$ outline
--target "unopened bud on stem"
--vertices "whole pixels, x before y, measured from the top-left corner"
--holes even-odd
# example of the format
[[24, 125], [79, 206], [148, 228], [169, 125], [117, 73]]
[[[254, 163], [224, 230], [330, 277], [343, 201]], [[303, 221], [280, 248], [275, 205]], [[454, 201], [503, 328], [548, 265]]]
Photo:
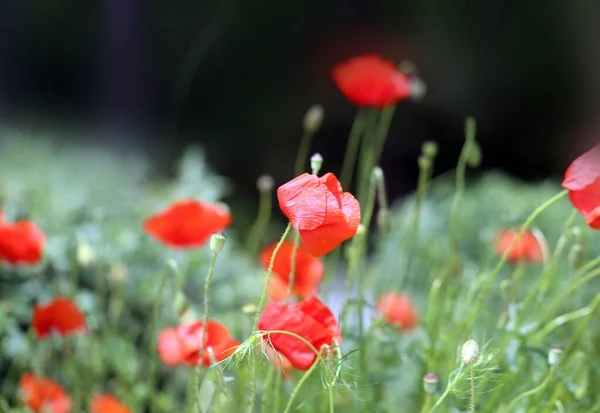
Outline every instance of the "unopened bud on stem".
[[304, 117], [303, 122], [303, 126], [305, 131], [311, 133], [315, 133], [321, 126], [323, 119], [324, 115], [324, 111], [322, 105], [314, 105], [309, 108]]
[[557, 366], [560, 362], [562, 358], [563, 352], [563, 351], [560, 347], [556, 346], [554, 346], [549, 350], [548, 355], [548, 362], [549, 366], [553, 368]]
[[437, 155], [438, 151], [438, 146], [436, 142], [432, 141], [427, 141], [425, 142], [424, 142], [421, 148], [422, 152], [422, 154], [428, 157], [429, 158], [433, 158]]
[[268, 175], [261, 175], [257, 180], [257, 189], [262, 193], [266, 192], [270, 192], [273, 189], [274, 185], [274, 180], [272, 176]]
[[469, 339], [462, 345], [461, 350], [461, 358], [464, 363], [468, 365], [471, 365], [475, 363], [479, 357], [481, 353], [481, 348], [478, 341], [475, 339]]
[[221, 232], [214, 234], [211, 237], [210, 244], [210, 248], [213, 254], [217, 254], [221, 252], [224, 247], [226, 240], [226, 236]]

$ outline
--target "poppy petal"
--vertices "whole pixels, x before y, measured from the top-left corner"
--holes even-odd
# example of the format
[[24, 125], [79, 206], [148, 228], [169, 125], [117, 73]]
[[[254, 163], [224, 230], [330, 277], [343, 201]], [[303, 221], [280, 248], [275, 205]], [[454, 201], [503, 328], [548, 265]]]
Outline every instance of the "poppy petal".
[[319, 178], [315, 175], [304, 173], [278, 188], [277, 193], [279, 205], [281, 210], [291, 222], [293, 227], [299, 230], [309, 230], [317, 228], [325, 220], [326, 214], [327, 189], [321, 185]]

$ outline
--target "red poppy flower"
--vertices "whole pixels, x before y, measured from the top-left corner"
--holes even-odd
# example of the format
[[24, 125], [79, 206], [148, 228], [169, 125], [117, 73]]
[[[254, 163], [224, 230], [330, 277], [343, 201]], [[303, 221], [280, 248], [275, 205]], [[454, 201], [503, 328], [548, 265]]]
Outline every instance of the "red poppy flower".
[[6, 261], [12, 265], [27, 264], [33, 265], [39, 263], [43, 256], [43, 250], [45, 242], [45, 234], [34, 224], [28, 221], [19, 221], [15, 223], [6, 223], [0, 213], [0, 261]]
[[[192, 323], [185, 323], [175, 327], [168, 327], [163, 329], [158, 338], [158, 350], [159, 356], [165, 365], [174, 366], [183, 364], [196, 365], [200, 363], [200, 352], [202, 348], [202, 337], [203, 323], [199, 321]], [[232, 339], [228, 330], [225, 326], [217, 322], [209, 320], [207, 327], [205, 346], [206, 350], [211, 349], [217, 362], [221, 361], [233, 354], [241, 342]], [[209, 351], [205, 351], [202, 358], [203, 365], [207, 367], [211, 365], [210, 355]]]
[[397, 69], [394, 63], [386, 60], [375, 54], [369, 54], [363, 56], [355, 57], [335, 66], [332, 72], [332, 77], [341, 91], [354, 105], [362, 107], [373, 107], [382, 109], [410, 96], [410, 83], [408, 77]]
[[90, 411], [93, 413], [130, 413], [133, 411], [131, 409], [120, 402], [117, 398], [112, 395], [108, 393], [101, 393], [93, 396], [93, 397], [90, 403]]
[[87, 330], [85, 316], [79, 309], [74, 302], [67, 298], [58, 296], [47, 304], [42, 306], [35, 306], [32, 321], [32, 325], [36, 334], [39, 339], [43, 339], [49, 336], [53, 330], [62, 336], [78, 331], [84, 332]]
[[[329, 308], [313, 295], [295, 304], [287, 305], [283, 302], [270, 300], [267, 305], [259, 321], [259, 329], [264, 331], [277, 330], [289, 331], [302, 337], [318, 350], [324, 345], [332, 346], [335, 340], [341, 344], [341, 334], [337, 321]], [[308, 370], [318, 357], [309, 346], [297, 338], [284, 334], [273, 333], [263, 338], [270, 341], [273, 348], [288, 359], [293, 367], [300, 370]]]
[[342, 242], [352, 237], [356, 234], [361, 218], [360, 207], [358, 202], [352, 194], [343, 191], [340, 183], [333, 173], [328, 173], [321, 177], [313, 174], [304, 173], [278, 188], [277, 193], [280, 209], [291, 222], [293, 227], [298, 230], [304, 246], [309, 253], [317, 257], [327, 254]]
[[70, 397], [59, 384], [50, 379], [38, 376], [31, 373], [25, 373], [21, 378], [18, 389], [19, 394], [18, 399], [34, 411], [40, 413], [70, 413], [72, 404]]
[[571, 202], [574, 206], [586, 219], [588, 225], [594, 229], [600, 229], [600, 144], [574, 160], [565, 172], [564, 180], [562, 186], [569, 190], [569, 195]]
[[[537, 262], [543, 262], [545, 253], [542, 245], [536, 236], [530, 230], [526, 230], [521, 237], [516, 242], [510, 253], [508, 254], [507, 259], [508, 262], [528, 261]], [[499, 256], [503, 256], [510, 247], [517, 236], [518, 238], [519, 230], [501, 230], [496, 236], [495, 241], [495, 245]]]
[[[321, 281], [324, 271], [324, 264], [320, 259], [313, 256], [303, 247], [299, 245], [296, 252], [294, 283], [291, 291], [296, 295], [302, 297], [308, 296], [314, 292], [317, 284]], [[273, 276], [269, 285], [269, 294], [272, 299], [286, 299], [287, 295], [291, 272], [294, 243], [285, 241], [279, 249], [275, 258], [273, 270]], [[260, 263], [265, 269], [269, 268], [272, 255], [277, 243], [277, 241], [264, 248], [260, 255]]]
[[177, 202], [145, 221], [144, 227], [147, 233], [171, 248], [188, 248], [201, 246], [207, 242], [213, 234], [223, 230], [231, 224], [232, 217], [228, 208], [222, 204], [211, 204], [189, 199]]
[[417, 310], [413, 306], [409, 297], [405, 294], [391, 292], [383, 295], [378, 301], [377, 312], [382, 315], [386, 323], [397, 327], [401, 331], [408, 331], [414, 328], [418, 321], [419, 316]]

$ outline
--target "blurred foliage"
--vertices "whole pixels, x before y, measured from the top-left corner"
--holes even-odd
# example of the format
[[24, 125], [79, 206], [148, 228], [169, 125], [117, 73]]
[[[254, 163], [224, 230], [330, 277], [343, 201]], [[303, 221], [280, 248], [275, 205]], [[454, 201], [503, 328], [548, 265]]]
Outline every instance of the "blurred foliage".
[[[164, 208], [172, 201], [185, 197], [194, 197], [207, 201], [218, 201], [225, 193], [228, 183], [208, 169], [201, 151], [190, 148], [180, 161], [177, 176], [172, 182], [148, 181], [148, 163], [143, 159], [122, 156], [92, 148], [61, 147], [51, 139], [32, 139], [13, 131], [1, 131], [0, 142], [0, 201], [7, 220], [28, 219], [34, 221], [47, 235], [44, 262], [33, 269], [0, 267], [0, 395], [13, 398], [20, 373], [34, 369], [42, 370], [60, 382], [80, 385], [85, 404], [92, 391], [111, 391], [133, 406], [138, 406], [149, 394], [148, 372], [152, 364], [158, 364], [157, 356], [148, 353], [155, 340], [151, 327], [153, 308], [161, 278], [169, 277], [161, 302], [159, 327], [177, 324], [178, 318], [173, 303], [175, 275], [166, 263], [171, 259], [176, 265], [177, 271], [185, 280], [184, 291], [200, 318], [205, 276], [210, 258], [208, 247], [183, 252], [168, 249], [144, 233], [143, 220]], [[234, 234], [229, 233], [226, 247], [219, 255], [212, 289], [213, 309], [211, 317], [229, 326], [234, 337], [241, 339], [249, 332], [240, 308], [259, 294], [258, 267], [243, 255]], [[58, 293], [72, 297], [86, 314], [89, 331], [88, 335], [68, 337], [62, 346], [35, 340], [29, 326], [34, 305], [43, 304]], [[165, 411], [178, 410], [184, 402], [188, 369], [161, 369], [159, 402]]]

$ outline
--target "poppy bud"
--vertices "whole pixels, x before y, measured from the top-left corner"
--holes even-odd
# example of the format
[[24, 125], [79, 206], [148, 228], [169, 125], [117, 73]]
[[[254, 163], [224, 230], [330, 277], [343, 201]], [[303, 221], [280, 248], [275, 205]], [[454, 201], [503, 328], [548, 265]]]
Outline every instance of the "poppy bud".
[[382, 168], [378, 166], [376, 166], [375, 168], [374, 166], [372, 173], [372, 177], [375, 182], [379, 182], [382, 181], [384, 176]]
[[480, 345], [476, 339], [469, 339], [462, 345], [461, 350], [461, 358], [464, 363], [468, 365], [472, 365], [476, 362], [480, 355], [481, 351]]
[[314, 105], [309, 108], [304, 117], [303, 122], [303, 127], [305, 131], [311, 133], [315, 133], [320, 127], [322, 123], [324, 115], [324, 111], [322, 105]]
[[467, 160], [467, 164], [472, 168], [476, 168], [480, 166], [482, 159], [482, 153], [479, 145], [475, 140], [472, 144], [472, 145], [468, 154]]
[[414, 62], [413, 62], [409, 60], [404, 60], [399, 63], [398, 67], [398, 71], [408, 76], [416, 76], [418, 75], [418, 71], [417, 67]]
[[425, 83], [419, 78], [410, 78], [409, 84], [410, 96], [412, 100], [418, 101], [422, 100], [425, 96], [427, 91], [427, 87]]
[[183, 316], [187, 311], [189, 308], [189, 302], [186, 297], [182, 292], [177, 292], [175, 295], [173, 302], [173, 308], [176, 313], [179, 317]]
[[429, 169], [431, 166], [431, 162], [432, 164], [431, 158], [428, 157], [424, 155], [420, 155], [418, 159], [418, 164], [420, 169]]
[[579, 242], [580, 241], [582, 232], [580, 227], [575, 226], [570, 229], [570, 235], [574, 238], [575, 242]]
[[429, 373], [423, 377], [424, 389], [426, 393], [431, 395], [437, 391], [438, 383], [439, 385], [439, 379], [435, 374], [431, 373]]
[[225, 244], [226, 238], [226, 237], [223, 232], [219, 232], [212, 235], [210, 241], [210, 248], [213, 254], [217, 254], [221, 252]]
[[260, 193], [269, 192], [273, 189], [274, 185], [274, 180], [272, 176], [268, 175], [265, 174], [260, 176], [257, 181], [257, 188]]
[[77, 245], [76, 256], [77, 261], [81, 267], [87, 268], [95, 262], [95, 254], [93, 249], [86, 237], [82, 236], [79, 240]]
[[558, 346], [554, 346], [549, 350], [548, 355], [548, 363], [551, 368], [556, 367], [560, 362], [562, 358], [563, 350], [559, 347]]
[[253, 314], [256, 312], [257, 308], [257, 306], [253, 303], [247, 303], [249, 304], [245, 304], [242, 308], [242, 313], [247, 314]]
[[111, 264], [110, 270], [108, 274], [109, 279], [113, 284], [118, 285], [123, 283], [127, 277], [128, 271], [124, 264], [119, 262]]
[[436, 142], [432, 141], [428, 141], [424, 142], [421, 148], [422, 154], [428, 157], [429, 158], [433, 158], [437, 155], [438, 151], [438, 146]]
[[574, 244], [571, 248], [568, 255], [568, 260], [569, 264], [572, 268], [576, 270], [581, 267], [585, 260], [585, 256], [583, 248], [581, 244]]
[[319, 153], [315, 153], [315, 154], [311, 156], [310, 161], [312, 172], [313, 174], [317, 175], [319, 172], [323, 163], [323, 158], [321, 154]]

